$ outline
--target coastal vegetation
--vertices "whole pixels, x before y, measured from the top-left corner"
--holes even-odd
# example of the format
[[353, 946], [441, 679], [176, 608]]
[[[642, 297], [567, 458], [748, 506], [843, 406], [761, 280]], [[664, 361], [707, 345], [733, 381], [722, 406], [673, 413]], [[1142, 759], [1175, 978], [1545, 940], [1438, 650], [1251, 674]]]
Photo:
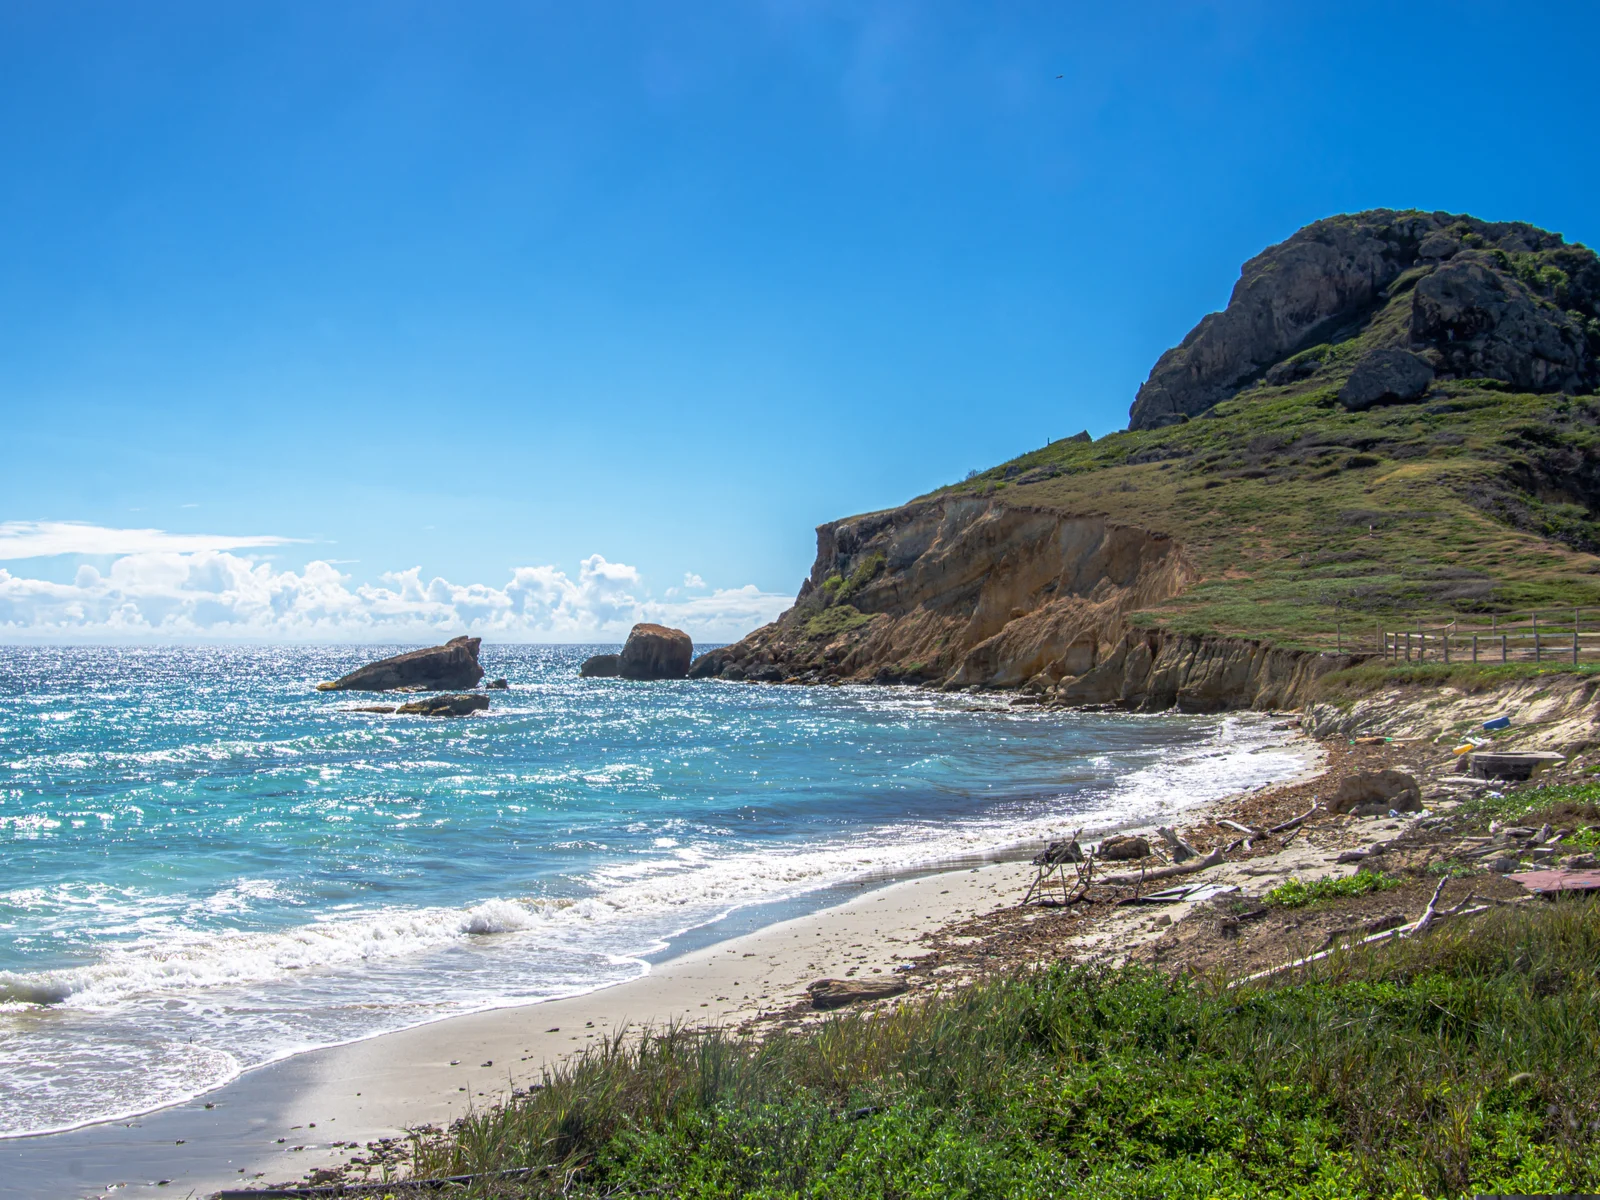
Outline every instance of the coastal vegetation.
[[1110, 434], [1093, 443], [1059, 441], [934, 494], [981, 493], [985, 483], [1013, 476], [1009, 502], [1099, 513], [1176, 537], [1195, 560], [1203, 577], [1180, 595], [1135, 614], [1134, 621], [1195, 633], [1268, 637], [1278, 645], [1324, 648], [1331, 631], [1343, 623], [1346, 645], [1376, 652], [1378, 627], [1453, 614], [1570, 610], [1600, 605], [1600, 579], [1592, 553], [1600, 542], [1585, 481], [1600, 465], [1600, 398], [1507, 392], [1478, 379], [1437, 384], [1430, 402], [1347, 411], [1333, 400], [1337, 390], [1306, 383], [1277, 387], [1262, 384], [1182, 425]]
[[422, 1177], [540, 1167], [526, 1176], [481, 1180], [469, 1189], [478, 1196], [888, 1197], [1433, 1197], [1594, 1190], [1600, 1178], [1600, 914], [1593, 901], [1503, 909], [1411, 939], [1340, 952], [1298, 973], [1251, 984], [1126, 968], [1054, 966], [1004, 974], [882, 1015], [844, 1015], [752, 1042], [720, 1030], [669, 1029], [613, 1041], [548, 1073], [542, 1086], [417, 1143], [414, 1170]]

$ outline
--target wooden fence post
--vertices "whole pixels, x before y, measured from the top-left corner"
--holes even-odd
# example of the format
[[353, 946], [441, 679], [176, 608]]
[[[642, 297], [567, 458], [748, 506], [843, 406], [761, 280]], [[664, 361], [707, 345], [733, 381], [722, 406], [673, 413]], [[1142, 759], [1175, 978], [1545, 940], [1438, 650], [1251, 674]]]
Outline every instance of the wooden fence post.
[[1572, 661], [1574, 666], [1578, 666], [1579, 656], [1579, 610], [1574, 608], [1574, 624], [1572, 646]]
[[1478, 661], [1478, 636], [1475, 632], [1472, 636], [1472, 661], [1475, 665]]
[[1538, 616], [1535, 611], [1532, 615], [1532, 623], [1536, 664], [1541, 661], [1541, 646], [1538, 625]]

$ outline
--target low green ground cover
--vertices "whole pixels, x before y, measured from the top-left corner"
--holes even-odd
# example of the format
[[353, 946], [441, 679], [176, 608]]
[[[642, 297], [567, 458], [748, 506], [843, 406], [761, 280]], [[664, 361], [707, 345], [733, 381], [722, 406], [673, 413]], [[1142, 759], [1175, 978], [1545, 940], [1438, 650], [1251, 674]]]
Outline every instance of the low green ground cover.
[[475, 1196], [853, 1198], [1156, 1197], [1415, 1198], [1600, 1189], [1600, 911], [1590, 902], [1559, 902], [1448, 924], [1417, 940], [1339, 953], [1294, 979], [1231, 989], [1218, 980], [1165, 977], [1142, 969], [1045, 969], [999, 978], [882, 1016], [847, 1015], [759, 1042], [679, 1029], [642, 1040], [620, 1038], [548, 1077], [542, 1088], [419, 1144], [416, 1169], [432, 1176], [545, 1164], [551, 1169], [529, 1179], [473, 1184]]
[[1360, 871], [1348, 876], [1324, 878], [1310, 881], [1291, 879], [1266, 893], [1263, 899], [1267, 904], [1285, 908], [1298, 908], [1336, 898], [1359, 896], [1401, 887], [1406, 882], [1402, 878], [1374, 871]]

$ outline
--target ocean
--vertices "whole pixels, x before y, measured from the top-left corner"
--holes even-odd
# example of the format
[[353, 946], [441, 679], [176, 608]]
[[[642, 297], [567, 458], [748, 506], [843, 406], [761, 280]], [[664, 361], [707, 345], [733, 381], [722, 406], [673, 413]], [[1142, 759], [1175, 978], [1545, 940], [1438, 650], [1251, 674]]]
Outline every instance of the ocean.
[[780, 687], [700, 681], [579, 680], [577, 664], [603, 646], [484, 646], [484, 668], [511, 681], [487, 713], [455, 720], [353, 713], [370, 696], [315, 692], [314, 685], [400, 647], [0, 647], [0, 1137], [45, 1132], [143, 1112], [198, 1095], [253, 1067], [304, 1051], [466, 1012], [569, 995], [634, 978], [685, 935], [734, 914], [789, 913], [852, 881], [885, 879], [1026, 845], [1062, 832], [1152, 817], [1295, 773], [1304, 759], [1260, 715], [1148, 716], [1011, 709], [995, 697], [884, 687]]

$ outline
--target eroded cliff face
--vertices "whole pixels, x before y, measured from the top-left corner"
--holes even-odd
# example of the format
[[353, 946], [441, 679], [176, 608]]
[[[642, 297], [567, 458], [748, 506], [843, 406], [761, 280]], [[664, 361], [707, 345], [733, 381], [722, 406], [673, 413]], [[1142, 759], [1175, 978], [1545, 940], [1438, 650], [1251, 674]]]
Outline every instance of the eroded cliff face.
[[1004, 505], [988, 499], [952, 498], [925, 502], [819, 527], [817, 559], [794, 605], [779, 621], [697, 661], [692, 674], [738, 679], [847, 679], [1013, 687], [1032, 682], [1047, 688], [1090, 671], [1120, 637], [1124, 614], [1175, 595], [1195, 576], [1179, 545], [1162, 535], [1093, 517]]
[[1325, 673], [1352, 665], [1358, 658], [1276, 648], [1252, 640], [1178, 634], [1162, 629], [1130, 630], [1091, 671], [1074, 680], [1064, 681], [1048, 694], [1055, 702], [1070, 706], [1106, 704], [1137, 711], [1215, 712], [1233, 709], [1282, 709], [1303, 707], [1316, 696], [1315, 682]]
[[1180, 545], [1162, 534], [1108, 520], [969, 497], [949, 497], [820, 526], [816, 561], [792, 610], [733, 645], [709, 652], [694, 662], [690, 676], [774, 682], [868, 681], [1027, 689], [1045, 704], [1114, 706], [1149, 711], [1177, 707], [1191, 712], [1302, 704], [1315, 677], [1349, 660], [1268, 648], [1245, 640], [1204, 638], [1129, 628], [1128, 614], [1175, 596], [1199, 576]]

